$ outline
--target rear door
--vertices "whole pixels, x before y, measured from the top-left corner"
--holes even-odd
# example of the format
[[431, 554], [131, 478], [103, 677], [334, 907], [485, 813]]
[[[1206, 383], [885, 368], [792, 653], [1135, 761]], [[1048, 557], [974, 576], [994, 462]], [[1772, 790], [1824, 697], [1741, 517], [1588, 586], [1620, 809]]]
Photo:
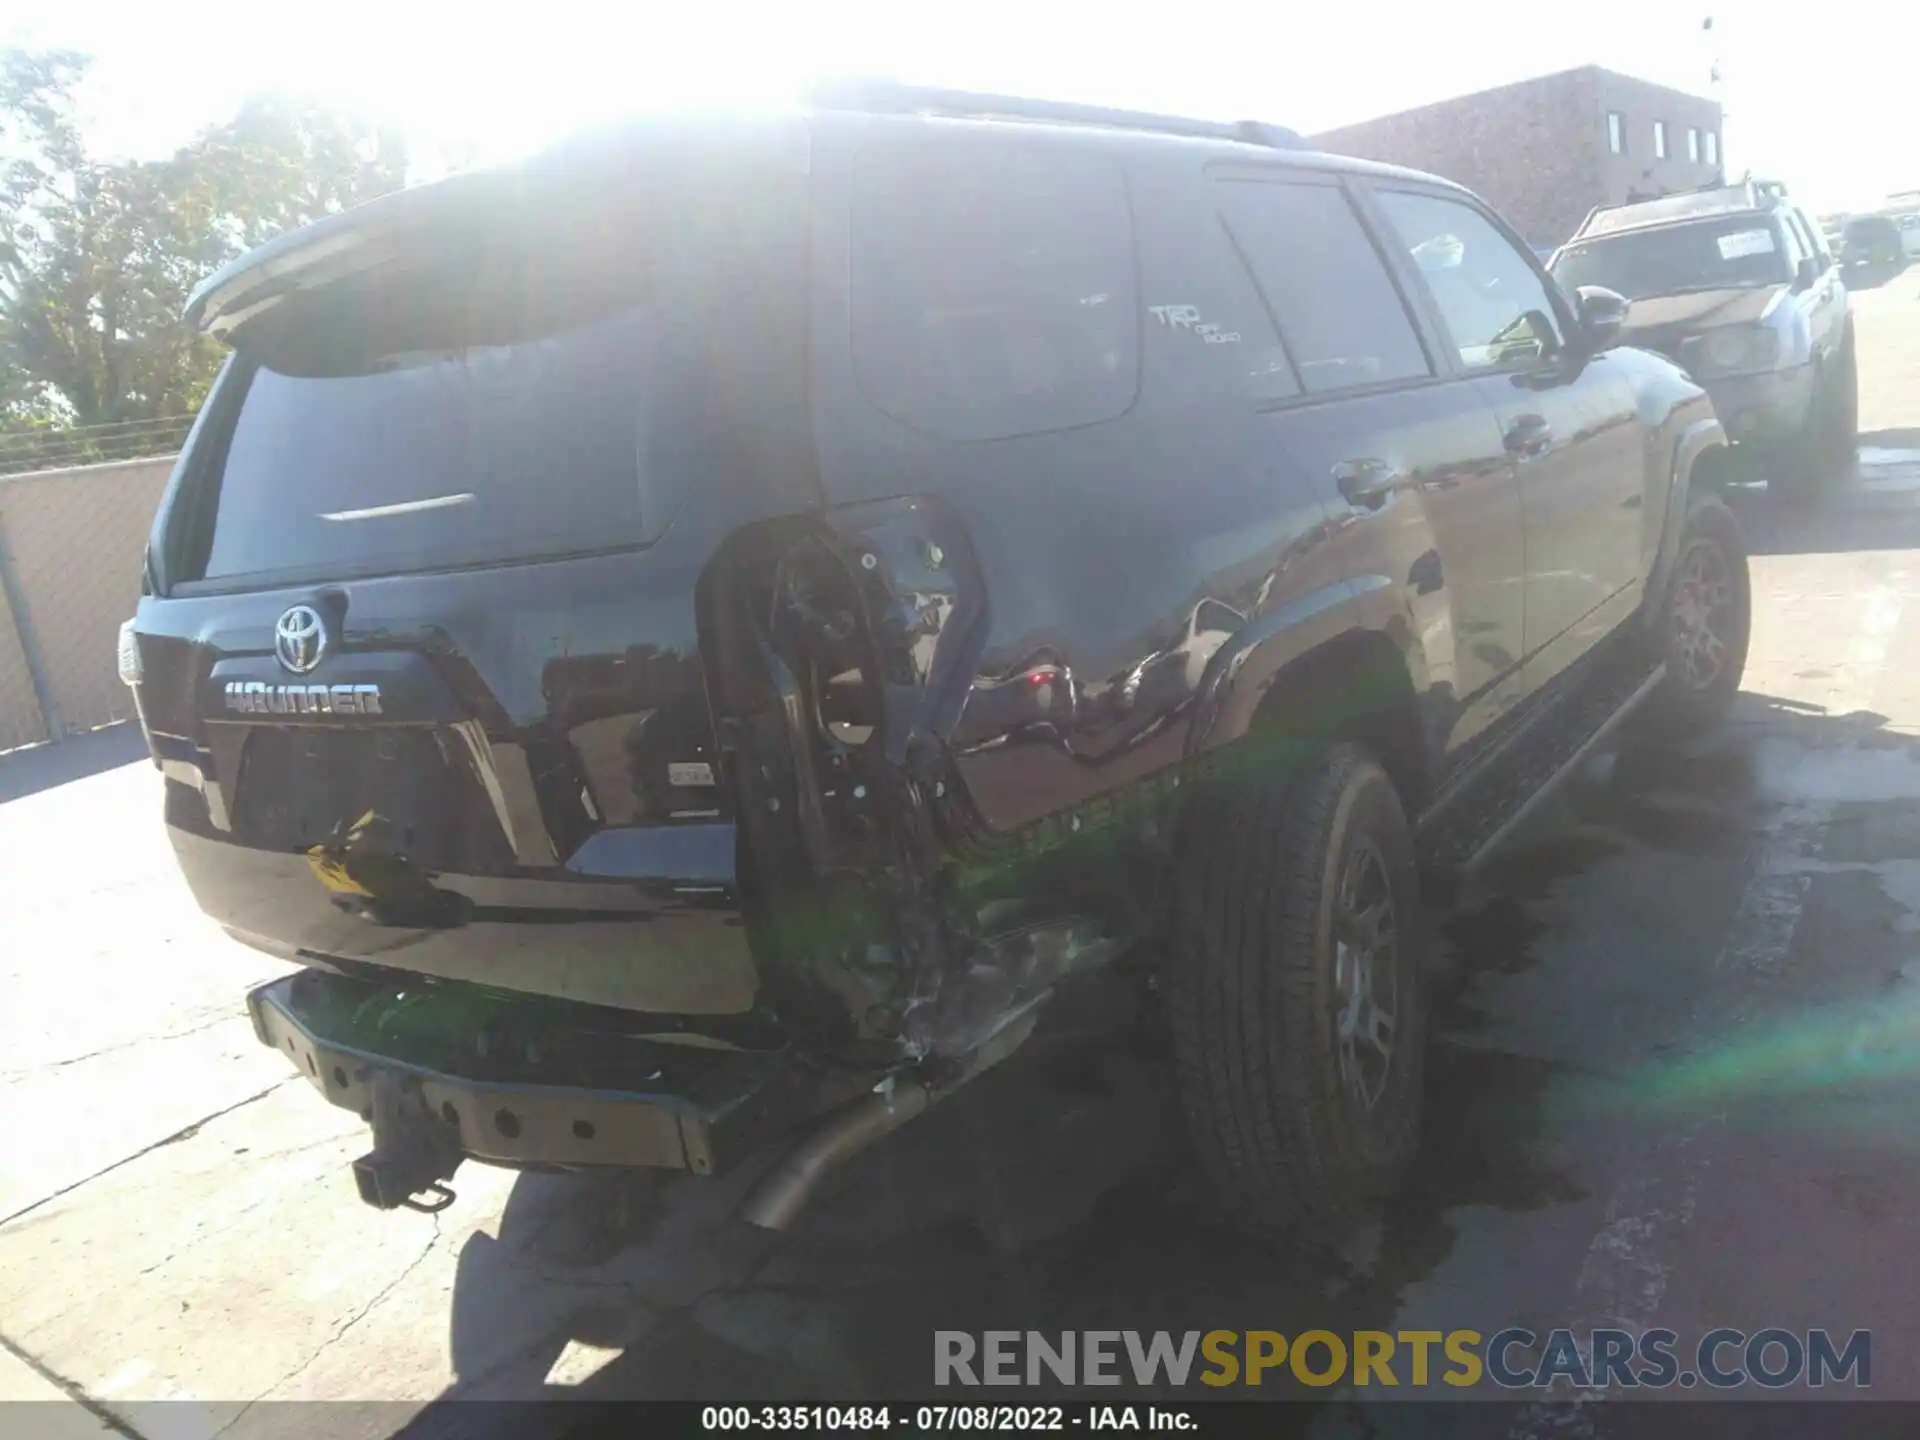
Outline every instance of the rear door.
[[1302, 470], [1329, 483], [1342, 502], [1340, 549], [1360, 590], [1388, 594], [1410, 619], [1430, 669], [1430, 725], [1449, 755], [1468, 745], [1516, 700], [1524, 630], [1524, 552], [1519, 501], [1486, 398], [1472, 381], [1432, 350], [1350, 195], [1336, 175], [1238, 165], [1216, 171], [1213, 190], [1227, 227], [1270, 308], [1302, 392], [1272, 405], [1273, 438]]
[[[1258, 296], [1222, 230], [1210, 187], [1190, 151], [1071, 129], [845, 116], [824, 121], [813, 167], [821, 203], [812, 369], [823, 486], [838, 515], [895, 497], [933, 498], [966, 537], [985, 589], [985, 619], [964, 650], [968, 682], [949, 740], [965, 798], [986, 828], [1007, 832], [1107, 795], [1122, 796], [1186, 759], [1190, 747], [1232, 739], [1235, 719], [1206, 703], [1235, 633], [1249, 624], [1330, 626], [1348, 618], [1350, 593], [1333, 542], [1339, 506], [1329, 478], [1304, 476], [1281, 445], [1272, 405], [1301, 392]], [[1233, 694], [1258, 696], [1257, 666], [1249, 664]]]
[[1822, 232], [1800, 209], [1789, 211], [1800, 244], [1815, 260], [1817, 276], [1808, 293], [1809, 321], [1816, 352], [1829, 363], [1836, 359], [1844, 340], [1847, 305], [1846, 292], [1839, 268], [1827, 246]]
[[1572, 318], [1534, 260], [1484, 208], [1457, 193], [1380, 183], [1371, 194], [1420, 292], [1431, 306], [1454, 364], [1473, 379], [1496, 413], [1502, 445], [1517, 482], [1525, 534], [1525, 653], [1538, 659], [1527, 680], [1529, 690], [1546, 680], [1612, 628], [1637, 599], [1649, 506], [1645, 460], [1633, 385], [1620, 356], [1579, 357], [1569, 350]]

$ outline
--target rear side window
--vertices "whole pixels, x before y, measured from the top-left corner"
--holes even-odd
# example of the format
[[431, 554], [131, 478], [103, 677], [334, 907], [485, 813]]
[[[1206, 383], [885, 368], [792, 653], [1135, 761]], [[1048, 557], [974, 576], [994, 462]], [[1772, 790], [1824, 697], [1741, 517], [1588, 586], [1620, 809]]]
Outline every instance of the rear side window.
[[1275, 327], [1251, 277], [1226, 231], [1210, 213], [1161, 216], [1142, 228], [1144, 323], [1144, 355], [1150, 394], [1166, 382], [1166, 393], [1211, 401], [1231, 396], [1263, 406], [1295, 399], [1302, 393]]
[[1791, 227], [1804, 250], [1824, 266], [1829, 257], [1826, 251], [1818, 228], [1810, 224], [1803, 212], [1796, 209], [1786, 212]]
[[1221, 181], [1217, 186], [1227, 223], [1273, 313], [1306, 392], [1317, 393], [1428, 376], [1432, 370], [1396, 286], [1344, 194], [1336, 187], [1299, 183]]
[[1777, 225], [1779, 234], [1784, 238], [1784, 246], [1789, 271], [1796, 269], [1802, 259], [1810, 257], [1809, 243], [1800, 233], [1789, 215], [1782, 214]]
[[1802, 213], [1802, 222], [1808, 226], [1816, 252], [1817, 257], [1820, 261], [1823, 269], [1832, 265], [1833, 261], [1832, 247], [1826, 232], [1816, 223]]
[[1118, 417], [1132, 405], [1138, 385], [1139, 324], [1131, 221], [1123, 175], [1100, 157], [996, 147], [943, 154], [920, 149], [869, 153], [860, 160], [852, 187], [851, 282], [852, 359], [860, 388], [881, 410], [923, 433], [955, 441], [989, 440], [1076, 427]]

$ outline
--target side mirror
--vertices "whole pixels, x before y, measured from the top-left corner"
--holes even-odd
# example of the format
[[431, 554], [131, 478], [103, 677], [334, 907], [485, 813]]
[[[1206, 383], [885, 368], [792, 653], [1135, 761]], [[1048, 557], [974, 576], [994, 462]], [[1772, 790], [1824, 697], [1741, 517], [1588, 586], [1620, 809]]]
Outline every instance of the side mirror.
[[1580, 286], [1575, 292], [1582, 335], [1588, 352], [1596, 354], [1618, 343], [1627, 317], [1629, 302], [1617, 292], [1598, 286]]
[[1807, 257], [1800, 260], [1796, 268], [1793, 288], [1797, 291], [1803, 291], [1810, 288], [1817, 282], [1820, 272], [1818, 261], [1812, 257]]

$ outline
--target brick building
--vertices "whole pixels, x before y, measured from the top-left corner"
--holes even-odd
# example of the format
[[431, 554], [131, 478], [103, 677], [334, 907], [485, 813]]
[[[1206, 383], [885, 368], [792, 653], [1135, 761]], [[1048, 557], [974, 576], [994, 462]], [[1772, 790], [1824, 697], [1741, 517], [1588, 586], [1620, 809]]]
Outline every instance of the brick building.
[[1590, 66], [1467, 95], [1315, 135], [1311, 141], [1324, 150], [1404, 165], [1435, 173], [1472, 188], [1504, 213], [1525, 238], [1538, 245], [1556, 245], [1570, 236], [1591, 208], [1704, 185], [1721, 175], [1721, 109], [1711, 100]]

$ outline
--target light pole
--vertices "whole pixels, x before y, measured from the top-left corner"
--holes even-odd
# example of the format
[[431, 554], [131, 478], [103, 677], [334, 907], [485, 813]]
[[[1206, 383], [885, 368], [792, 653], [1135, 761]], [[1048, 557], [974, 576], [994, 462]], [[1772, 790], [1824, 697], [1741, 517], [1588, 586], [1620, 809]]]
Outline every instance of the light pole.
[[1716, 179], [1724, 179], [1726, 172], [1726, 112], [1722, 85], [1723, 69], [1719, 32], [1713, 14], [1702, 17], [1701, 32], [1707, 37], [1709, 93], [1719, 111], [1719, 134], [1716, 142], [1718, 163]]

